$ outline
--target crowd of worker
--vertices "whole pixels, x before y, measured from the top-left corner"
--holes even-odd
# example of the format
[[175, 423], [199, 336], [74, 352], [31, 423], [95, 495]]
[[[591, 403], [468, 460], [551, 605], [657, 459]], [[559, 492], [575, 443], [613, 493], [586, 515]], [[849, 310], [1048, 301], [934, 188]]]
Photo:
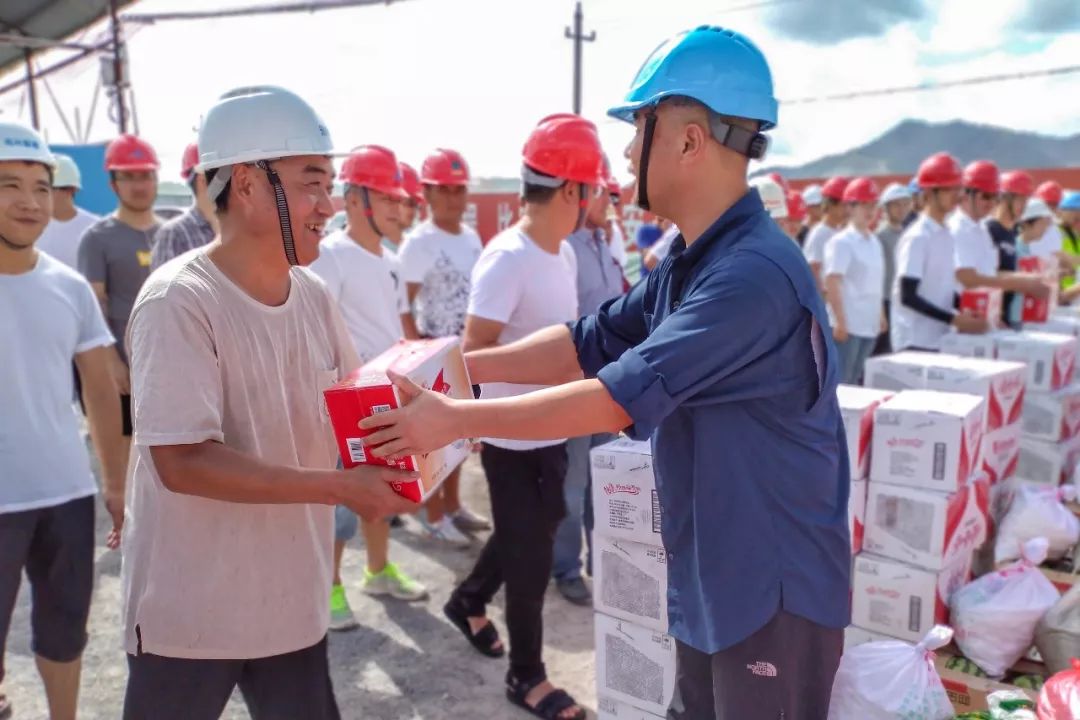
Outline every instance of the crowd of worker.
[[[746, 185], [747, 162], [761, 157], [778, 109], [766, 60], [747, 38], [726, 29], [701, 27], [660, 46], [612, 116], [636, 125], [629, 158], [639, 206], [656, 214], [627, 244], [620, 225], [621, 193], [592, 123], [571, 113], [547, 116], [527, 136], [521, 159], [521, 219], [485, 244], [465, 221], [470, 173], [460, 152], [438, 148], [415, 171], [384, 146], [360, 145], [336, 167], [330, 134], [313, 108], [292, 92], [266, 85], [226, 93], [208, 110], [180, 168], [195, 200], [182, 215], [162, 223], [154, 212], [160, 165], [150, 142], [127, 134], [108, 144], [105, 161], [118, 209], [98, 219], [78, 207], [79, 170], [27, 126], [0, 122], [0, 295], [6, 308], [0, 365], [10, 373], [0, 393], [0, 650], [4, 646], [24, 569], [31, 585], [33, 648], [54, 720], [74, 719], [93, 583], [95, 482], [78, 415], [83, 413], [100, 467], [101, 494], [113, 525], [107, 544], [123, 553], [124, 632], [129, 671], [124, 718], [216, 718], [238, 686], [254, 718], [339, 718], [327, 664], [327, 632], [357, 628], [348, 590], [421, 602], [429, 590], [390, 558], [390, 527], [413, 514], [431, 542], [478, 549], [475, 567], [451, 594], [442, 611], [472, 647], [487, 657], [509, 656], [508, 699], [541, 718], [584, 718], [578, 702], [546, 680], [541, 612], [551, 579], [567, 601], [589, 605], [589, 451], [621, 432], [653, 440], [671, 577], [672, 634], [678, 645], [679, 677], [670, 717], [685, 720], [777, 703], [783, 718], [823, 718], [848, 616], [847, 468], [834, 385], [857, 380], [871, 351], [935, 347], [948, 328], [981, 333], [988, 323], [955, 309], [958, 287], [995, 286], [1020, 295], [1048, 295], [1045, 277], [1016, 272], [1018, 255], [1056, 256], [1071, 271], [1080, 265], [1080, 195], [979, 160], [964, 170], [945, 153], [926, 159], [910, 186], [836, 177], [798, 193], [777, 175]], [[462, 505], [458, 472], [421, 508], [391, 491], [408, 473], [372, 466], [341, 470], [320, 392], [402, 339], [460, 336], [481, 400], [455, 403], [410, 387], [414, 403], [381, 417], [371, 452], [391, 456], [430, 450], [463, 434], [477, 438], [493, 519]], [[721, 79], [693, 91], [678, 88], [708, 54], [744, 79], [734, 99]], [[342, 577], [342, 551], [359, 531], [367, 554], [363, 578]], [[499, 589], [505, 592], [507, 643], [485, 612]], [[344, 228], [329, 233], [335, 179], [343, 186]], [[749, 682], [740, 673], [749, 657], [784, 670]], [[623, 266], [631, 251], [642, 252], [642, 278], [631, 285]], [[1072, 274], [1061, 279], [1065, 301], [1076, 296]], [[0, 719], [13, 713], [0, 684]], [[747, 544], [767, 524], [772, 535]], [[724, 483], [705, 482], [720, 467]]]

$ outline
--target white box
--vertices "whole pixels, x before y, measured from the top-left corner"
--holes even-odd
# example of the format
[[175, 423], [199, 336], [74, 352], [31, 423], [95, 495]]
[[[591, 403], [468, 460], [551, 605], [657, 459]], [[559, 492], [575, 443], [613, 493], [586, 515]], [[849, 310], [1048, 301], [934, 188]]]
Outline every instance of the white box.
[[661, 547], [594, 534], [593, 559], [594, 580], [593, 587], [594, 608], [598, 612], [636, 623], [645, 628], [665, 632], [669, 629], [667, 600], [668, 578], [668, 566], [665, 550]]
[[985, 402], [979, 396], [923, 390], [902, 391], [876, 408], [871, 460], [871, 480], [950, 492], [964, 485], [978, 465]]
[[1023, 435], [1047, 442], [1059, 442], [1071, 439], [1080, 435], [1080, 383], [1073, 383], [1059, 390], [1049, 393], [1029, 393], [1025, 396], [1022, 420]]
[[1057, 486], [1071, 481], [1073, 471], [1080, 456], [1080, 442], [1075, 438], [1062, 443], [1049, 443], [1022, 437], [1016, 472], [1016, 476], [1024, 480], [1041, 484]]
[[868, 491], [868, 481], [853, 481], [850, 489], [848, 514], [852, 556], [856, 555], [862, 550], [865, 531], [865, 519]]
[[953, 592], [969, 580], [972, 559], [969, 554], [943, 570], [928, 570], [864, 553], [856, 557], [853, 575], [852, 623], [862, 628], [912, 642], [919, 642], [933, 625], [948, 623], [948, 601]]
[[939, 348], [942, 353], [978, 358], [992, 359], [996, 357], [996, 341], [994, 333], [976, 334], [961, 333], [952, 331], [945, 334], [940, 341]]
[[940, 361], [940, 354], [914, 351], [903, 351], [898, 353], [877, 356], [868, 358], [864, 366], [864, 386], [897, 392], [902, 390], [917, 389], [925, 389], [926, 382], [925, 373], [926, 367]]
[[1048, 392], [1059, 389], [1071, 383], [1073, 379], [1078, 348], [1080, 341], [1075, 337], [1056, 334], [1023, 331], [998, 340], [997, 345], [998, 359], [1022, 361], [1028, 365], [1028, 390], [1038, 392]]
[[850, 625], [844, 629], [844, 652], [855, 647], [872, 642], [891, 641], [898, 639], [884, 634], [862, 629], [853, 625]]
[[676, 661], [676, 644], [672, 637], [664, 633], [646, 629], [632, 623], [597, 613], [594, 617], [595, 633], [597, 694], [617, 700], [654, 714], [666, 715], [674, 693]]
[[1062, 308], [1055, 308], [1048, 320], [1043, 323], [1024, 323], [1024, 329], [1029, 331], [1070, 335], [1076, 337], [1080, 337], [1080, 317], [1074, 313], [1062, 314], [1056, 312]]
[[620, 438], [591, 450], [592, 486], [596, 533], [657, 546], [661, 545], [661, 510], [656, 488], [649, 442]]
[[893, 395], [890, 391], [840, 384], [837, 388], [837, 396], [846, 433], [851, 480], [864, 480], [869, 477], [871, 443], [874, 411], [879, 404]]
[[597, 720], [664, 720], [663, 716], [655, 715], [623, 702], [608, 697], [600, 696], [597, 699]]
[[1015, 475], [1019, 457], [1022, 434], [1020, 424], [1016, 424], [997, 429], [984, 435], [982, 441], [981, 468], [988, 478], [991, 485], [996, 484]]

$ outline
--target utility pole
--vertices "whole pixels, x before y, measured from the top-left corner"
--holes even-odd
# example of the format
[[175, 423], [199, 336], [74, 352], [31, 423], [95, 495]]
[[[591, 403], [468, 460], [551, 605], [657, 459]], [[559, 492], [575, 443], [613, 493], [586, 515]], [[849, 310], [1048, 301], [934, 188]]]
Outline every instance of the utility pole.
[[593, 42], [596, 38], [596, 32], [592, 31], [587, 35], [583, 35], [583, 13], [581, 0], [577, 0], [574, 15], [574, 26], [572, 31], [568, 26], [564, 31], [565, 38], [574, 40], [573, 113], [581, 114], [582, 42]]
[[28, 91], [31, 121], [32, 127], [36, 130], [40, 130], [40, 123], [38, 101], [35, 84], [35, 77], [32, 59], [32, 51], [28, 48], [24, 50], [24, 57], [26, 65], [26, 79]]
[[125, 94], [127, 83], [125, 76], [124, 52], [121, 37], [120, 23], [117, 13], [117, 0], [109, 0], [113, 56], [112, 63], [113, 81], [115, 85], [115, 98], [117, 114], [116, 119], [119, 133], [124, 135], [127, 131], [127, 110], [125, 100]]

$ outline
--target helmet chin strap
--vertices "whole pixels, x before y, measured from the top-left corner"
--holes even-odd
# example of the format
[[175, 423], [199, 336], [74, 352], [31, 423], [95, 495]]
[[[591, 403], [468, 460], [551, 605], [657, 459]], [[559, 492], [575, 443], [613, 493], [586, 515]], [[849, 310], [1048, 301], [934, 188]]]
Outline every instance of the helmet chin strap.
[[272, 169], [267, 161], [261, 160], [256, 162], [256, 166], [263, 170], [266, 174], [274, 193], [282, 239], [284, 251], [288, 262], [292, 267], [300, 264], [297, 257], [295, 247], [290, 215], [286, 198], [279, 175]]
[[378, 238], [385, 237], [375, 221], [373, 207], [370, 200], [370, 194], [368, 188], [362, 186], [360, 187], [364, 213], [370, 226]]
[[647, 192], [647, 175], [657, 117], [655, 107], [646, 112], [637, 182], [637, 204], [641, 209], [646, 211], [651, 210]]

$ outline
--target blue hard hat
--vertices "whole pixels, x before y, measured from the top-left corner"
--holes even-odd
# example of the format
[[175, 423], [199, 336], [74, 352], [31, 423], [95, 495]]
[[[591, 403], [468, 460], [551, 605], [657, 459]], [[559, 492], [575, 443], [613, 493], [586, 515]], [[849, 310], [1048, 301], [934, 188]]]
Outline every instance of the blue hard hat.
[[1059, 210], [1080, 211], [1080, 190], [1067, 190], [1059, 206]]
[[778, 103], [774, 96], [772, 77], [766, 58], [753, 42], [739, 32], [716, 26], [701, 26], [693, 30], [683, 32], [664, 42], [652, 53], [639, 70], [623, 103], [610, 109], [608, 115], [632, 123], [635, 111], [655, 104], [668, 97], [681, 96], [696, 100], [718, 114], [758, 120], [763, 131], [777, 125]]
[[919, 194], [921, 191], [918, 181], [917, 177], [912, 177], [907, 186], [910, 192], [914, 195]]

